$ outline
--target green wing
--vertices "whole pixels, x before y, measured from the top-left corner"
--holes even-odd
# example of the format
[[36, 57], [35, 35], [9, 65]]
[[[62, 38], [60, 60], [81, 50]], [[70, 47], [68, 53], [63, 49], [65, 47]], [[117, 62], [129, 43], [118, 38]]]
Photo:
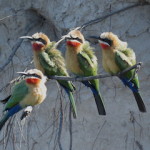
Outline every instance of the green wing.
[[[79, 63], [80, 67], [84, 74], [83, 76], [92, 76], [97, 75], [97, 59], [93, 52], [91, 47], [87, 44], [83, 47], [83, 49], [80, 53], [79, 52], [77, 56]], [[99, 80], [95, 79], [97, 80], [93, 80], [89, 81], [96, 89], [97, 90], [99, 90]]]
[[[45, 72], [45, 75], [49, 76], [53, 75], [62, 76], [69, 76], [67, 72], [64, 59], [61, 54], [61, 52], [53, 47], [48, 47], [50, 48], [47, 48], [45, 52], [40, 53], [39, 56], [40, 63], [42, 66]], [[61, 85], [65, 87], [71, 91], [74, 91], [75, 88], [73, 84], [69, 81], [58, 80], [58, 81]]]
[[39, 56], [40, 63], [45, 71], [45, 74], [48, 75], [53, 75], [68, 76], [67, 70], [66, 70], [65, 66], [64, 59], [61, 54], [61, 52], [54, 47], [54, 43], [51, 43], [46, 49], [46, 50], [40, 53]]
[[[68, 75], [65, 64], [64, 58], [62, 56], [61, 52], [55, 48], [55, 45], [51, 43], [47, 48], [45, 52], [44, 51], [42, 55], [41, 53], [41, 64], [43, 67], [45, 71], [45, 73], [47, 76], [50, 75], [64, 76], [68, 76]], [[74, 116], [76, 119], [77, 114], [76, 107], [73, 95], [72, 93], [75, 89], [74, 85], [69, 81], [58, 80], [59, 84], [64, 87], [68, 95], [72, 106]]]
[[12, 91], [12, 94], [10, 98], [6, 104], [4, 111], [5, 110], [10, 109], [11, 108], [18, 104], [19, 104], [19, 102], [23, 100], [28, 93], [28, 88], [24, 80], [20, 82], [15, 85]]
[[[116, 51], [115, 55], [115, 59], [116, 63], [122, 72], [124, 69], [125, 69], [130, 67], [134, 65], [136, 62], [135, 54], [133, 50], [128, 48], [128, 49], [123, 50], [119, 51]], [[135, 69], [133, 69], [129, 71], [122, 76], [126, 78], [128, 79], [131, 79], [133, 77]], [[132, 80], [133, 84], [134, 82], [136, 86], [139, 87], [139, 83], [137, 73], [134, 78]]]
[[88, 54], [83, 51], [83, 52], [78, 53], [77, 57], [79, 62], [80, 67], [84, 74], [84, 76], [90, 76], [98, 74], [97, 73], [97, 64], [94, 64], [92, 60], [89, 56]]
[[39, 59], [40, 63], [42, 66], [45, 72], [46, 75], [47, 73], [48, 72], [55, 72], [55, 66], [54, 62], [51, 61], [48, 54], [45, 52], [43, 52], [39, 54]]
[[84, 76], [92, 76], [97, 74], [97, 59], [92, 49], [93, 49], [93, 48], [89, 46], [88, 42], [87, 42], [83, 45], [83, 49], [80, 53], [79, 52], [77, 56], [79, 63], [80, 67], [84, 74]]

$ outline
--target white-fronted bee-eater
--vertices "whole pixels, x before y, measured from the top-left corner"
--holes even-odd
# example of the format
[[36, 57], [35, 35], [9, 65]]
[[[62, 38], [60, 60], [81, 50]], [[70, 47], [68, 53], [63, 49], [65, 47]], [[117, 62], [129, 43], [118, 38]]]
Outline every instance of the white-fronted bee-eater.
[[[97, 75], [98, 64], [97, 63], [97, 59], [92, 49], [93, 49], [89, 44], [87, 41], [85, 41], [83, 34], [78, 30], [75, 29], [75, 30], [70, 31], [66, 37], [66, 47], [67, 45], [65, 60], [66, 58], [66, 63], [67, 69], [75, 75], [84, 77]], [[94, 96], [98, 111], [99, 114], [102, 115], [106, 115], [106, 112], [104, 106], [102, 97], [100, 93], [99, 82], [99, 80], [97, 79], [93, 79], [95, 80], [85, 81], [81, 82], [86, 86], [90, 88]]]
[[[59, 76], [69, 76], [69, 75], [66, 68], [64, 59], [60, 51], [56, 49], [55, 44], [55, 42], [51, 42], [47, 35], [46, 35], [43, 33], [35, 33], [34, 35], [30, 36], [24, 36], [20, 38], [24, 38], [30, 40], [32, 45], [33, 51], [34, 61], [35, 67], [43, 72], [47, 77], [50, 76], [56, 75]], [[77, 117], [77, 114], [75, 102], [73, 95], [75, 88], [72, 82], [63, 80], [57, 80], [59, 84], [63, 87], [68, 95], [69, 99], [71, 103], [74, 119], [75, 118]]]
[[[116, 74], [136, 64], [136, 57], [134, 52], [130, 47], [129, 49], [127, 43], [120, 40], [117, 35], [116, 35], [111, 32], [103, 32], [99, 37], [93, 36], [90, 37], [98, 39], [100, 46], [102, 50], [102, 63], [105, 70], [107, 72], [111, 74]], [[137, 103], [138, 107], [141, 112], [146, 112], [146, 108], [140, 94], [139, 87], [139, 82], [137, 73], [135, 73], [135, 69], [133, 69], [124, 74], [119, 77], [124, 84], [124, 85], [129, 87], [133, 93], [134, 96]]]
[[11, 95], [1, 102], [5, 103], [4, 114], [1, 120], [0, 121], [0, 130], [1, 130], [6, 121], [16, 113], [25, 108], [29, 106], [33, 106], [32, 107], [43, 102], [46, 97], [47, 88], [45, 87], [46, 78], [40, 70], [35, 69], [31, 69], [26, 72], [19, 72], [19, 74], [24, 75], [24, 79], [23, 79], [14, 85], [16, 86], [13, 87]]

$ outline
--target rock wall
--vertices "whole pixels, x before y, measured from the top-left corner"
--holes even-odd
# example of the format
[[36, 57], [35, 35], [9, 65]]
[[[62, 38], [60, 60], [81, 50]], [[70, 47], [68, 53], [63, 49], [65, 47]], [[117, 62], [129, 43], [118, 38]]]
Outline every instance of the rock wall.
[[[77, 120], [70, 119], [69, 110], [69, 101], [63, 91], [59, 89], [55, 81], [50, 81], [47, 83], [48, 89], [48, 94], [46, 100], [41, 105], [36, 107], [30, 117], [25, 121], [20, 122], [20, 113], [9, 122], [0, 133], [0, 149], [15, 150], [46, 150], [50, 149], [71, 150], [117, 150], [149, 150], [150, 146], [150, 97], [150, 68], [149, 54], [150, 24], [150, 5], [136, 7], [109, 17], [100, 22], [90, 25], [83, 29], [83, 33], [86, 37], [89, 35], [98, 35], [102, 32], [111, 31], [117, 34], [122, 40], [127, 41], [129, 46], [134, 49], [137, 56], [137, 61], [143, 62], [143, 66], [139, 72], [139, 76], [141, 88], [141, 94], [147, 107], [147, 113], [140, 113], [132, 94], [116, 77], [101, 79], [101, 89], [105, 103], [107, 113], [106, 117], [98, 115], [94, 100], [90, 90], [79, 83], [75, 83], [77, 89], [75, 96], [77, 104], [78, 116]], [[22, 71], [26, 68], [33, 68], [33, 64], [30, 64], [32, 57], [32, 52], [30, 43], [26, 41], [22, 41], [19, 37], [25, 35], [31, 35], [36, 32], [44, 32], [53, 40], [58, 40], [72, 28], [80, 26], [89, 21], [125, 7], [132, 5], [138, 0], [100, 0], [96, 0], [92, 1], [88, 0], [73, 1], [69, 0], [47, 0], [43, 1], [39, 0], [12, 0], [0, 0], [0, 67], [1, 87], [0, 99], [4, 98], [10, 94], [10, 86], [4, 88], [11, 80], [17, 76], [16, 71]], [[95, 47], [95, 52], [98, 58], [99, 64], [99, 73], [105, 73], [102, 68], [101, 63], [101, 52], [98, 46], [94, 43], [91, 44]], [[65, 52], [65, 47], [63, 43], [59, 47], [61, 51]], [[0, 107], [1, 113], [3, 108], [1, 103]], [[62, 104], [63, 114], [61, 111], [61, 100]]]

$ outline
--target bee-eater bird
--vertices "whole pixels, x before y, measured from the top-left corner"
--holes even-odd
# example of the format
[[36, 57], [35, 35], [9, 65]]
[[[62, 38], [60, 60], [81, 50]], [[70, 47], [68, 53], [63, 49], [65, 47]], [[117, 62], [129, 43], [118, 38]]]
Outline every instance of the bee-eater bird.
[[[97, 59], [92, 49], [87, 41], [85, 41], [84, 37], [80, 31], [75, 29], [69, 32], [67, 37], [66, 38], [66, 43], [67, 47], [66, 54], [65, 59], [66, 57], [66, 65], [69, 71], [78, 76], [84, 76], [82, 77], [91, 76], [97, 75], [97, 67], [98, 69]], [[93, 79], [95, 80], [85, 81], [81, 82], [86, 86], [90, 88], [93, 93], [97, 107], [99, 115], [106, 115], [105, 109], [104, 107], [103, 100], [100, 93], [99, 84], [99, 80], [97, 79]]]
[[40, 70], [35, 69], [31, 69], [26, 72], [20, 72], [18, 73], [25, 76], [25, 78], [17, 83], [16, 84], [13, 88], [11, 95], [12, 96], [7, 97], [6, 100], [1, 101], [4, 103], [5, 103], [4, 114], [1, 120], [0, 121], [0, 130], [1, 130], [6, 121], [16, 113], [25, 108], [29, 106], [34, 106], [43, 102], [43, 101], [46, 97], [46, 93], [47, 89], [45, 85], [46, 79], [46, 78]]
[[[127, 68], [128, 68], [136, 64], [136, 57], [134, 52], [132, 49], [128, 48], [127, 43], [120, 40], [117, 35], [116, 35], [111, 32], [103, 32], [99, 37], [91, 36], [92, 39], [92, 37], [98, 39], [100, 45], [102, 49], [102, 63], [105, 70], [107, 72], [111, 74], [115, 74], [120, 72]], [[132, 91], [136, 100], [138, 107], [141, 112], [146, 112], [146, 108], [140, 94], [139, 89], [139, 82], [137, 72], [135, 75], [135, 69], [133, 69], [124, 74], [119, 77], [124, 84], [124, 85], [129, 87]]]
[[[69, 76], [69, 75], [66, 68], [64, 59], [60, 51], [56, 49], [55, 44], [55, 42], [51, 42], [47, 35], [46, 35], [43, 33], [35, 33], [34, 35], [30, 36], [24, 36], [20, 38], [24, 38], [30, 40], [32, 45], [33, 50], [34, 60], [35, 67], [43, 72], [47, 77], [50, 76], [56, 75], [59, 76]], [[75, 88], [72, 82], [68, 81], [60, 80], [58, 80], [58, 82], [65, 90], [68, 95], [69, 98], [71, 103], [73, 113], [73, 117], [76, 118], [77, 116], [76, 106], [75, 103], [73, 95]]]

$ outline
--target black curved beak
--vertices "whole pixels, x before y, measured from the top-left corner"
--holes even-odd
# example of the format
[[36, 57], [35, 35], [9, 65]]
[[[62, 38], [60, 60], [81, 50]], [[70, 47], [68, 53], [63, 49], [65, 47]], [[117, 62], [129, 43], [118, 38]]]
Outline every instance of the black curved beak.
[[16, 72], [19, 74], [23, 76], [23, 75], [26, 76], [35, 77], [41, 79], [41, 76], [37, 74], [34, 73], [30, 74], [25, 72]]

